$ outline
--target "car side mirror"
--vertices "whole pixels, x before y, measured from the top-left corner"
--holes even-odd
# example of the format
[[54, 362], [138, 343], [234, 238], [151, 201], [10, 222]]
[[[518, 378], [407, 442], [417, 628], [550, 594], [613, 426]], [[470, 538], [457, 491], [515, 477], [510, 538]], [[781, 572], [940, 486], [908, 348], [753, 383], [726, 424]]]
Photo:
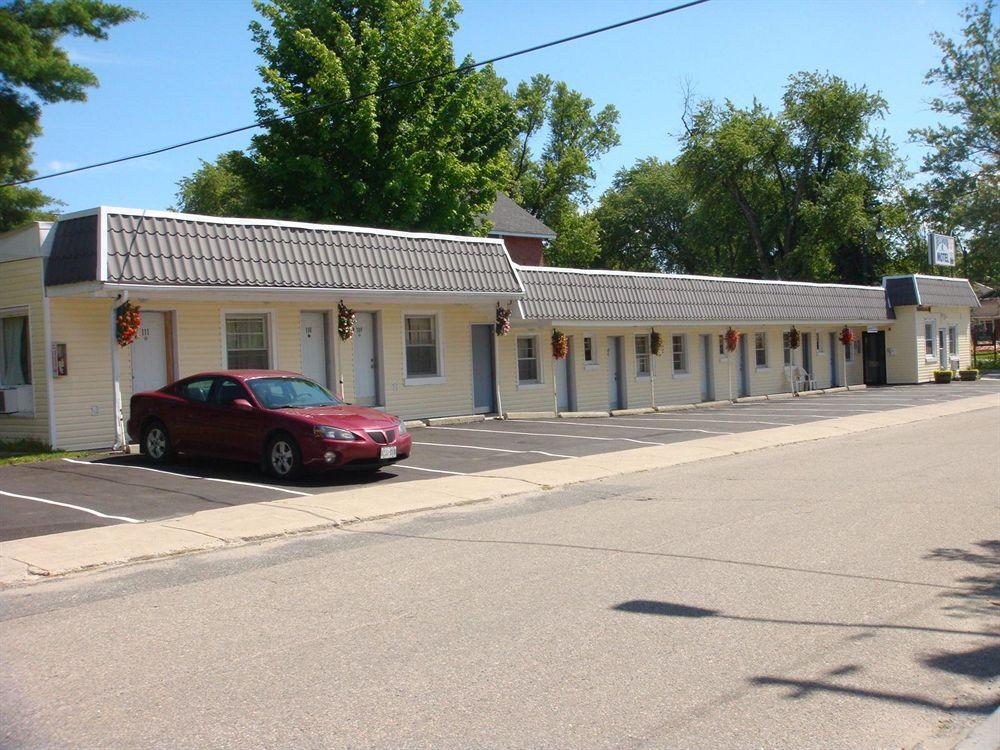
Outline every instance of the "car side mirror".
[[249, 411], [253, 409], [252, 404], [247, 400], [243, 398], [238, 398], [230, 401], [230, 406], [238, 410]]

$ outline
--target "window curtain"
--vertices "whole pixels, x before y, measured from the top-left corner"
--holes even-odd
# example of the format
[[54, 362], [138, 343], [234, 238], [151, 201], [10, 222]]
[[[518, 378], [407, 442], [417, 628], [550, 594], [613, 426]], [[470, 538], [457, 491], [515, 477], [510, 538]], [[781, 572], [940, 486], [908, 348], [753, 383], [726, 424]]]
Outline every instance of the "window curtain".
[[28, 357], [27, 322], [27, 317], [8, 317], [2, 319], [3, 367], [0, 379], [4, 385], [13, 386], [30, 384]]

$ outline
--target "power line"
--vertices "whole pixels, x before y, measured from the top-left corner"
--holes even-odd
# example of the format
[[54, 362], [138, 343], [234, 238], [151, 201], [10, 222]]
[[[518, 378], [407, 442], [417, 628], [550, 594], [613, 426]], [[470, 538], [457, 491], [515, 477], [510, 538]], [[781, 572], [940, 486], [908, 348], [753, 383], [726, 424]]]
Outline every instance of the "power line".
[[452, 75], [464, 73], [488, 65], [649, 20], [705, 3], [710, 0], [692, 0], [685, 3], [626, 20], [491, 58], [461, 66], [447, 71], [393, 84], [377, 89], [283, 115], [257, 121], [251, 124], [130, 155], [3, 184], [0, 187], [10, 187], [27, 184], [155, 155], [234, 134], [267, 126], [303, 115], [357, 102], [402, 88], [416, 85]]

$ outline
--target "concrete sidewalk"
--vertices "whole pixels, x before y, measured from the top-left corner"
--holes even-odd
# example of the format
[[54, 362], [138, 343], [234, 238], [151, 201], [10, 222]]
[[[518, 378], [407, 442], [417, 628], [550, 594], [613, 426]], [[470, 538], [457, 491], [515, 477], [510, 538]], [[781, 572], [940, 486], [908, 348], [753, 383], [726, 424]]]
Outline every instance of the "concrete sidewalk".
[[115, 525], [9, 541], [0, 545], [0, 586], [7, 587], [46, 577], [105, 566], [206, 550], [412, 512], [496, 499], [516, 494], [678, 465], [715, 457], [840, 436], [1000, 406], [1000, 395], [989, 395], [730, 435], [721, 435], [680, 443], [525, 465], [476, 474], [413, 481], [397, 485], [346, 488], [322, 494], [215, 509], [158, 522]]

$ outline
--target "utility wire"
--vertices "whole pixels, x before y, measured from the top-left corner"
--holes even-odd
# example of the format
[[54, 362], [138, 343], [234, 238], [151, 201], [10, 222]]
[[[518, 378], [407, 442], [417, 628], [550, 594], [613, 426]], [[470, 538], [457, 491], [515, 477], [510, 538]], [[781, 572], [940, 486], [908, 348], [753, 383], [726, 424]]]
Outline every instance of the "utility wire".
[[465, 73], [484, 66], [560, 45], [649, 20], [708, 2], [710, 0], [692, 0], [685, 3], [595, 29], [562, 38], [445, 71], [406, 81], [391, 84], [384, 87], [283, 115], [257, 121], [251, 124], [126, 156], [3, 184], [0, 187], [10, 187], [27, 184], [155, 155], [234, 134], [267, 126], [303, 115], [357, 102], [402, 88], [416, 85], [447, 76]]

